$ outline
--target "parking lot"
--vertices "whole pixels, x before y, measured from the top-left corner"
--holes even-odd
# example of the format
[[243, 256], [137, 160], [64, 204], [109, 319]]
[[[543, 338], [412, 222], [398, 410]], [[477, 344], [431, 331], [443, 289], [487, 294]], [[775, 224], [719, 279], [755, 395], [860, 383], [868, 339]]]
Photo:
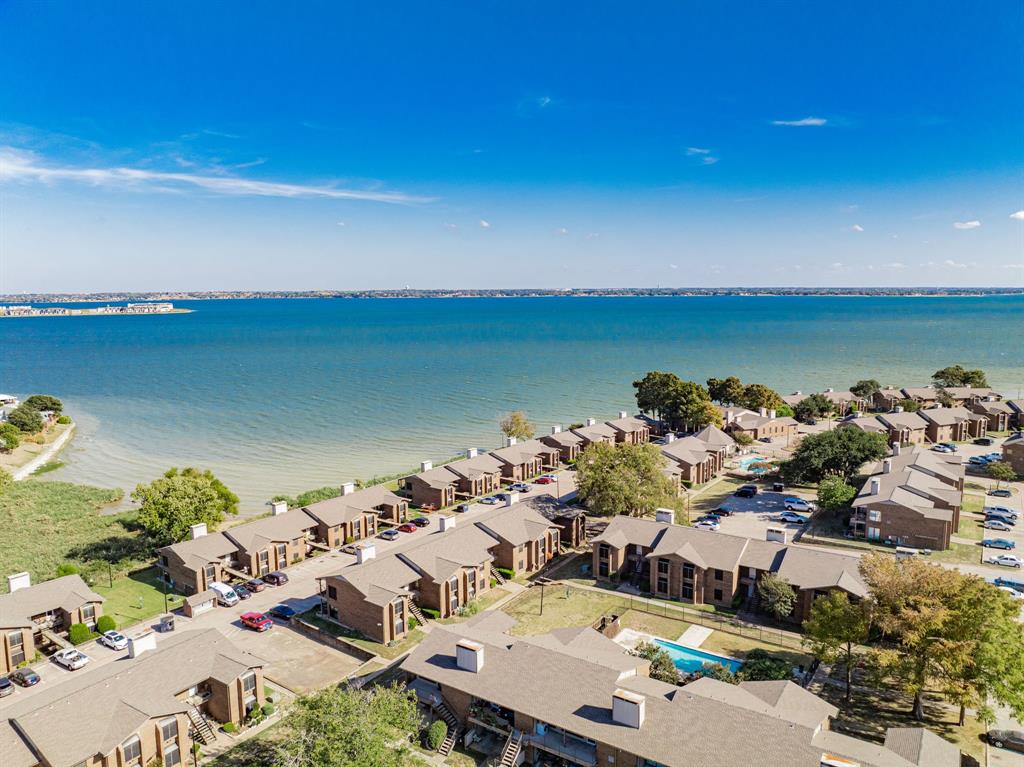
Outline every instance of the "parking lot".
[[[732, 514], [721, 518], [719, 532], [764, 540], [768, 528], [781, 528], [786, 530], [788, 538], [792, 540], [792, 535], [802, 529], [803, 525], [793, 522], [783, 522], [779, 517], [785, 510], [784, 497], [802, 497], [813, 502], [813, 497], [805, 493], [787, 491], [779, 492], [763, 489], [765, 485], [752, 482], [758, 486], [758, 494], [751, 498], [744, 498], [733, 495], [726, 497], [720, 505], [726, 507]], [[808, 517], [809, 513], [801, 512], [801, 516]]]

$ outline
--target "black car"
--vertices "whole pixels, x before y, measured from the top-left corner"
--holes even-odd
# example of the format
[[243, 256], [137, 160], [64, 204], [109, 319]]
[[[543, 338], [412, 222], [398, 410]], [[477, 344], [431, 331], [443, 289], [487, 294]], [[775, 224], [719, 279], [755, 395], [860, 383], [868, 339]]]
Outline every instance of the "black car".
[[470, 511], [470, 505], [467, 503], [460, 503], [455, 509], [456, 512], [463, 513]]
[[240, 600], [245, 600], [251, 598], [252, 593], [245, 585], [240, 584], [236, 585], [233, 585], [232, 588]]
[[14, 686], [10, 679], [6, 676], [0, 676], [0, 697], [5, 697], [14, 693]]
[[422, 528], [429, 526], [430, 522], [429, 518], [425, 517], [418, 517], [409, 521], [417, 527]]
[[1001, 488], [997, 489], [993, 489], [988, 491], [987, 495], [991, 496], [1004, 498], [1008, 498], [1012, 497], [1012, 491], [1006, 488]]
[[267, 585], [263, 580], [257, 579], [252, 579], [247, 581], [245, 585], [246, 589], [253, 593], [257, 593], [263, 591]]
[[40, 676], [28, 668], [16, 670], [10, 674], [10, 680], [15, 683], [23, 687], [30, 687], [40, 682]]
[[996, 748], [1004, 748], [1024, 753], [1024, 732], [1013, 730], [990, 730], [987, 734], [988, 742]]
[[734, 492], [735, 497], [747, 498], [751, 498], [757, 495], [758, 489], [756, 485], [744, 485]]
[[733, 511], [727, 507], [723, 505], [713, 510], [712, 514], [720, 517], [727, 516], [731, 516], [733, 513]]
[[276, 605], [268, 610], [268, 614], [283, 621], [289, 621], [298, 613], [293, 609], [284, 604], [280, 605]]
[[275, 571], [262, 576], [262, 580], [266, 583], [273, 586], [281, 586], [288, 583], [288, 576], [284, 573], [279, 571]]
[[782, 482], [774, 482], [772, 485], [772, 490], [775, 492], [783, 492], [785, 489], [785, 484]]
[[986, 437], [978, 438], [973, 440], [973, 444], [985, 446], [990, 446], [994, 444], [994, 439]]

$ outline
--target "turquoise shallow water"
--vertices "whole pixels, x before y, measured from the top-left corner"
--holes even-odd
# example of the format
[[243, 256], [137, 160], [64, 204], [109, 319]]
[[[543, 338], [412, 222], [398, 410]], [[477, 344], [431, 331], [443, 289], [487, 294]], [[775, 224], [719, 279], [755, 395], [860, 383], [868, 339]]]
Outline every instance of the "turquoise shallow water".
[[270, 495], [408, 469], [423, 459], [449, 457], [469, 446], [496, 446], [498, 417], [512, 408], [524, 408], [539, 426], [612, 415], [633, 404], [631, 382], [649, 369], [666, 369], [697, 380], [734, 374], [788, 391], [848, 386], [860, 377], [875, 377], [888, 384], [923, 384], [937, 367], [956, 362], [987, 369], [992, 385], [1015, 396], [1024, 384], [1024, 296], [968, 298], [741, 297], [283, 300], [182, 302], [196, 312], [183, 315], [0, 319], [0, 391], [23, 395], [39, 391], [61, 395], [80, 424], [80, 433], [63, 456], [67, 465], [49, 477], [129, 488], [172, 465], [194, 464], [212, 468], [240, 494], [250, 512]]

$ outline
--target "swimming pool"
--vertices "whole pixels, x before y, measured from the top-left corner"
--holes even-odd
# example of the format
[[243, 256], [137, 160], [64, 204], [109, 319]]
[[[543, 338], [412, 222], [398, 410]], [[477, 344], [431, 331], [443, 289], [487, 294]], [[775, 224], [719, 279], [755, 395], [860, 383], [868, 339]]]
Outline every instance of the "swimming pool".
[[768, 459], [762, 456], [756, 455], [741, 458], [738, 462], [739, 466], [742, 470], [759, 474], [764, 473], [768, 470], [764, 468], [754, 469], [752, 466], [759, 463], [766, 463]]
[[722, 665], [732, 672], [736, 672], [743, 665], [741, 661], [673, 643], [662, 639], [655, 639], [656, 644], [667, 651], [677, 669], [686, 673], [697, 671], [706, 663], [716, 663]]

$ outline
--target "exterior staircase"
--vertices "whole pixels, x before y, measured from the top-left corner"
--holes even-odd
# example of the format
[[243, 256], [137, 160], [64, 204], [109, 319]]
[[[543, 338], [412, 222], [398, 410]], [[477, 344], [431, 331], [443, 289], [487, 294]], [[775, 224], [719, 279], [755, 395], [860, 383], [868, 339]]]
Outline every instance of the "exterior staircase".
[[447, 735], [438, 750], [439, 755], [446, 757], [450, 754], [458, 738], [460, 729], [459, 722], [443, 700], [435, 703], [434, 709], [437, 714], [447, 724]]
[[502, 751], [500, 759], [498, 763], [498, 767], [514, 767], [522, 748], [523, 734], [519, 729], [513, 729], [509, 736]]
[[507, 583], [506, 579], [497, 569], [493, 568], [491, 570], [491, 577], [493, 577], [498, 585], [503, 585]]
[[411, 598], [408, 603], [409, 605], [409, 613], [418, 621], [421, 626], [425, 626], [427, 622], [427, 618], [419, 607]]
[[190, 735], [194, 741], [207, 746], [216, 740], [216, 732], [207, 717], [195, 706], [190, 706], [186, 712], [190, 721], [191, 729]]

